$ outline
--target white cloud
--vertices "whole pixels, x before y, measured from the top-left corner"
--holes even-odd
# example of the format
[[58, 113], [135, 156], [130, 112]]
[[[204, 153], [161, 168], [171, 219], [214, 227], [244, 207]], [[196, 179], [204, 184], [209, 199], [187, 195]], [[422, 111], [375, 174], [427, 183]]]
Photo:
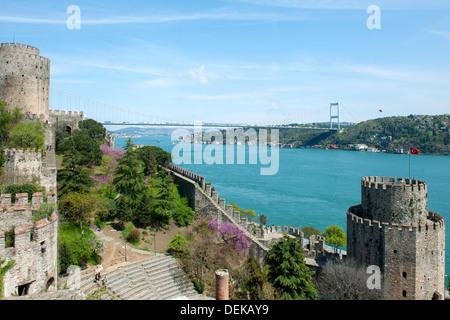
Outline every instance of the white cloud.
[[279, 105], [275, 103], [272, 103], [266, 111], [269, 113], [275, 113], [279, 111], [280, 109]]
[[304, 9], [314, 9], [337, 10], [365, 10], [369, 6], [374, 4], [378, 5], [383, 10], [425, 10], [450, 8], [450, 3], [446, 0], [432, 0], [428, 1], [418, 0], [398, 0], [394, 1], [390, 0], [377, 0], [376, 3], [372, 0], [234, 0], [238, 2], [263, 6], [280, 7]]
[[203, 65], [198, 68], [196, 68], [188, 70], [187, 75], [187, 77], [203, 85], [207, 84], [208, 82], [208, 78], [205, 72], [205, 66]]
[[144, 81], [141, 84], [141, 86], [146, 87], [165, 87], [173, 85], [173, 82], [166, 78], [157, 78], [159, 79], [155, 79]]
[[427, 32], [432, 34], [437, 35], [447, 40], [450, 40], [450, 31], [446, 31], [432, 30], [426, 29], [428, 30], [424, 30]]
[[[282, 13], [248, 12], [244, 12], [220, 10], [215, 11], [199, 13], [177, 14], [167, 15], [143, 16], [121, 16], [119, 15], [107, 17], [86, 18], [82, 10], [81, 15], [81, 25], [105, 25], [128, 24], [151, 24], [190, 21], [268, 21], [272, 22], [277, 21], [290, 21], [301, 20], [305, 18], [298, 15]], [[14, 16], [0, 16], [0, 22], [4, 22], [28, 24], [66, 24], [67, 17], [56, 19]]]
[[337, 67], [337, 71], [346, 71], [364, 75], [373, 77], [377, 78], [381, 78], [390, 80], [407, 82], [426, 83], [436, 83], [445, 84], [450, 83], [450, 78], [446, 75], [435, 73], [430, 71], [416, 70], [402, 70], [384, 67], [373, 66], [363, 65], [345, 65], [343, 66]]

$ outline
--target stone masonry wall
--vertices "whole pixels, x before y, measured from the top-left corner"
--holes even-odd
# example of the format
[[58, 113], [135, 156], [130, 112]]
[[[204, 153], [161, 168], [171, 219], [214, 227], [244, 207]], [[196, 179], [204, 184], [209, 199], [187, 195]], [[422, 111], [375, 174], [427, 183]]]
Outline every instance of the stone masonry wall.
[[361, 179], [361, 202], [364, 218], [385, 222], [401, 223], [419, 223], [419, 221], [425, 221], [427, 217], [427, 186], [425, 182], [421, 181], [390, 177], [366, 177]]
[[[199, 175], [169, 163], [168, 168], [183, 197], [188, 197], [191, 207], [203, 217], [216, 220], [221, 224], [231, 222], [245, 232], [250, 241], [250, 255], [257, 259], [261, 263], [265, 263], [270, 246], [275, 242], [281, 239], [284, 234], [294, 237], [299, 237], [303, 244], [304, 235], [301, 229], [285, 226], [276, 226], [268, 227], [253, 223], [244, 217], [240, 217], [239, 211], [233, 211], [232, 205], [226, 205], [226, 200], [219, 197], [218, 191], [212, 191], [212, 186], [205, 183], [205, 177]], [[318, 236], [312, 236], [305, 251], [306, 256], [314, 258], [324, 257], [325, 253], [325, 238]]]
[[[347, 256], [353, 259], [362, 266], [375, 265], [379, 266], [384, 276], [384, 289], [391, 299], [404, 299], [427, 300], [434, 298], [443, 298], [444, 294], [445, 270], [445, 220], [437, 214], [421, 208], [421, 215], [416, 215], [414, 220], [409, 217], [401, 223], [394, 223], [395, 219], [390, 219], [383, 214], [389, 212], [389, 203], [393, 206], [401, 206], [407, 203], [409, 208], [418, 208], [426, 204], [426, 183], [418, 181], [400, 188], [394, 188], [395, 197], [385, 196], [389, 187], [384, 187], [380, 184], [375, 188], [365, 185], [367, 178], [362, 178], [362, 200], [365, 204], [350, 207], [347, 213]], [[378, 217], [385, 218], [386, 222], [367, 218], [371, 205], [385, 210]], [[420, 204], [410, 203], [418, 200], [410, 195], [416, 192], [420, 195]], [[386, 201], [377, 206], [373, 204], [377, 191], [379, 201]], [[372, 182], [385, 180], [377, 177]], [[390, 212], [395, 215], [395, 209]]]
[[22, 114], [34, 114], [39, 115], [41, 120], [45, 122], [48, 118], [49, 108], [49, 97], [50, 65], [49, 59], [39, 56], [39, 49], [31, 46], [14, 43], [0, 43], [0, 100], [5, 100], [8, 104], [10, 108], [18, 107], [22, 108]]
[[[55, 210], [47, 220], [47, 218], [34, 222], [31, 220], [31, 211], [42, 204], [43, 198], [41, 193], [37, 193], [33, 195], [32, 202], [28, 203], [26, 194], [20, 194], [16, 195], [16, 203], [11, 204], [11, 194], [1, 195], [1, 211], [0, 216], [7, 216], [9, 222], [14, 221], [19, 223], [15, 225], [0, 223], [0, 255], [8, 261], [13, 260], [15, 261], [13, 268], [6, 273], [3, 279], [4, 286], [2, 294], [6, 297], [19, 294], [19, 287], [24, 286], [28, 287], [28, 294], [38, 293], [44, 290], [56, 290], [57, 284], [57, 250], [58, 218]], [[5, 231], [8, 231], [12, 226], [14, 229], [14, 242], [12, 247], [6, 247], [6, 240]], [[55, 195], [49, 197], [49, 199], [52, 203]], [[14, 216], [20, 216], [20, 219], [15, 219]]]

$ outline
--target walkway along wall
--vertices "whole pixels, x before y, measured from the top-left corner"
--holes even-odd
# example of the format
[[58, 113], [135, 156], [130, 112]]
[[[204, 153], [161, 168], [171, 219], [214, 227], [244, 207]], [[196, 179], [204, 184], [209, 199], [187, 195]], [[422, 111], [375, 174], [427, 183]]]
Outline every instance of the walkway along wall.
[[219, 199], [217, 191], [211, 191], [211, 185], [206, 185], [205, 177], [199, 175], [174, 165], [170, 163], [166, 168], [178, 186], [181, 194], [189, 199], [192, 208], [202, 217], [216, 220], [222, 224], [229, 222], [234, 224], [245, 233], [249, 239], [250, 245], [249, 254], [256, 259], [263, 265], [266, 260], [269, 248], [263, 244], [241, 224], [237, 224], [233, 215], [233, 210], [231, 205], [225, 206], [225, 199]]
[[165, 169], [169, 171], [183, 196], [188, 198], [191, 206], [201, 217], [217, 220], [221, 224], [230, 222], [243, 231], [249, 239], [250, 243], [250, 247], [249, 254], [256, 259], [262, 264], [265, 264], [268, 252], [272, 244], [282, 239], [284, 235], [300, 238], [305, 255], [305, 262], [307, 266], [314, 269], [318, 267], [317, 261], [326, 258], [330, 258], [330, 254], [325, 249], [325, 238], [313, 235], [305, 242], [303, 233], [301, 229], [290, 226], [275, 226], [269, 227], [260, 225], [252, 222], [244, 217], [240, 217], [240, 211], [233, 211], [233, 205], [226, 205], [225, 199], [219, 198], [218, 191], [212, 191], [212, 186], [207, 184], [204, 177], [169, 163]]

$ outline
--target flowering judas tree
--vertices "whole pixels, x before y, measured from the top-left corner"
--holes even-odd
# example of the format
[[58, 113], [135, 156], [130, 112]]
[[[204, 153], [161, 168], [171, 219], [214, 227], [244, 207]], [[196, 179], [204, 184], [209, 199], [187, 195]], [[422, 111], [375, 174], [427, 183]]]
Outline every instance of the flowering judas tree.
[[209, 222], [209, 226], [217, 231], [225, 242], [233, 245], [234, 249], [238, 252], [244, 254], [249, 251], [250, 245], [248, 238], [245, 234], [244, 231], [239, 228], [234, 224], [230, 222], [224, 224], [220, 224], [217, 220], [212, 220]]
[[104, 185], [112, 183], [114, 170], [117, 168], [119, 161], [123, 156], [125, 152], [123, 149], [119, 148], [115, 149], [110, 147], [104, 144], [99, 147], [103, 154], [102, 160], [100, 168], [101, 174], [97, 174], [92, 178]]
[[104, 155], [113, 157], [118, 161], [121, 159], [125, 152], [126, 151], [121, 148], [114, 148], [110, 147], [105, 144], [104, 144], [100, 146], [100, 150], [102, 151]]

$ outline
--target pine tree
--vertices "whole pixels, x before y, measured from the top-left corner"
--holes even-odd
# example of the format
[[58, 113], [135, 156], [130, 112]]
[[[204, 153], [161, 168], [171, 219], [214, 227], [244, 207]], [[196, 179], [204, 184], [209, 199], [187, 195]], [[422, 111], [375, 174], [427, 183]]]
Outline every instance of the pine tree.
[[317, 291], [312, 282], [311, 277], [313, 273], [309, 269], [305, 264], [303, 250], [299, 238], [292, 238], [285, 236], [282, 240], [273, 245], [268, 254], [268, 261], [269, 269], [268, 278], [272, 285], [277, 291], [279, 298], [287, 300], [313, 300], [317, 299]]
[[64, 169], [58, 171], [57, 178], [59, 187], [58, 190], [58, 195], [61, 196], [67, 193], [72, 192], [88, 192], [91, 187], [93, 186], [94, 182], [91, 178], [91, 174], [90, 170], [84, 168], [84, 167], [77, 165], [74, 160], [67, 157]]
[[128, 139], [125, 148], [126, 152], [119, 162], [118, 166], [115, 171], [114, 174], [113, 184], [116, 190], [120, 195], [116, 202], [118, 207], [118, 215], [119, 219], [122, 223], [131, 220], [135, 217], [136, 210], [140, 207], [143, 196], [146, 191], [145, 177], [143, 172], [143, 163], [138, 158], [134, 150], [134, 146], [130, 139]]

